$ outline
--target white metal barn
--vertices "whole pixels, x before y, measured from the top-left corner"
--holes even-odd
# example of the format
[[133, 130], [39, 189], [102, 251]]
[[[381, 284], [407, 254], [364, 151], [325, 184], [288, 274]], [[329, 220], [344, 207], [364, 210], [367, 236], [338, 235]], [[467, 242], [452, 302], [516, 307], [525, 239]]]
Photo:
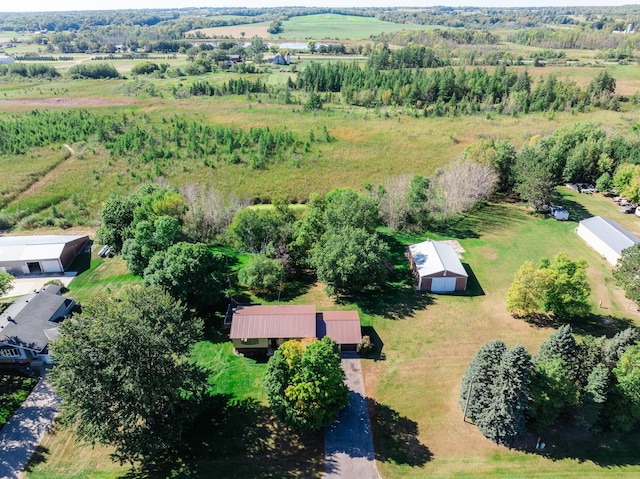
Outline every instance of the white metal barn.
[[578, 226], [576, 232], [586, 243], [600, 254], [611, 264], [615, 266], [623, 250], [634, 245], [640, 241], [637, 237], [612, 220], [597, 216], [580, 221]]
[[46, 273], [63, 273], [70, 264], [88, 243], [89, 239], [87, 235], [38, 235], [34, 236], [6, 236], [0, 237], [0, 271], [11, 273], [17, 276]]
[[456, 253], [451, 246], [443, 242], [428, 240], [427, 241], [409, 246], [409, 258], [412, 269], [417, 279], [417, 289], [421, 291], [443, 292], [466, 291], [468, 275]]

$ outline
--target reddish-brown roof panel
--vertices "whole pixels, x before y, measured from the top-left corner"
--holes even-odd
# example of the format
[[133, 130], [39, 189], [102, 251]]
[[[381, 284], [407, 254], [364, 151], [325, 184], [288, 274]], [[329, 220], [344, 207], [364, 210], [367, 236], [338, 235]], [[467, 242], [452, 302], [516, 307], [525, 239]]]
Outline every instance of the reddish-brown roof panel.
[[249, 306], [238, 306], [233, 315], [230, 333], [230, 339], [267, 338], [303, 338], [316, 336], [315, 306], [311, 305], [293, 306], [272, 306], [253, 305]]
[[318, 313], [318, 337], [321, 338], [326, 335], [335, 341], [339, 344], [359, 344], [362, 338], [359, 316], [357, 311], [330, 311]]
[[237, 305], [234, 310], [234, 317], [240, 315], [285, 315], [308, 314], [314, 314], [315, 316], [316, 310], [315, 305], [241, 305]]

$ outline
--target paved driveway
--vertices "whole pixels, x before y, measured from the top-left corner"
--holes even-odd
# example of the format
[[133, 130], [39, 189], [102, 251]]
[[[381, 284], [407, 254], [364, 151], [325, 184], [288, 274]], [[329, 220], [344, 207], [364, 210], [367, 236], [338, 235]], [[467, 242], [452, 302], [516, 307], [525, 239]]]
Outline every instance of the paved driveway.
[[59, 412], [59, 398], [54, 394], [48, 381], [43, 376], [23, 404], [9, 421], [4, 426], [0, 431], [0, 479], [18, 479], [48, 429]]
[[375, 465], [371, 426], [362, 376], [360, 358], [342, 358], [342, 367], [346, 375], [346, 382], [350, 390], [350, 403], [339, 415], [335, 422], [325, 429], [325, 472], [323, 476], [326, 479], [349, 478], [358, 479], [380, 479], [379, 475]]
[[13, 280], [12, 287], [2, 298], [20, 296], [31, 293], [42, 288], [46, 283], [52, 280], [60, 280], [66, 287], [72, 281], [76, 273], [68, 273], [64, 275], [37, 275], [21, 277], [16, 278]]

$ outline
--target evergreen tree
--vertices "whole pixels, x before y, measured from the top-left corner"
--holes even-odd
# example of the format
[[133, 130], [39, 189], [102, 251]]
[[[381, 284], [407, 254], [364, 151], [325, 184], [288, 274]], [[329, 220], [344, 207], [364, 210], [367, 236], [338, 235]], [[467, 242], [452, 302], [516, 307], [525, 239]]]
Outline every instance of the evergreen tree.
[[490, 390], [493, 398], [487, 409], [476, 418], [475, 422], [482, 433], [497, 444], [511, 445], [517, 436], [526, 430], [526, 418], [525, 413], [529, 406], [529, 387], [532, 368], [531, 357], [523, 346], [518, 345], [506, 351], [502, 357], [497, 375]]
[[571, 365], [575, 356], [576, 342], [572, 333], [572, 329], [570, 325], [566, 324], [560, 327], [551, 335], [549, 339], [543, 342], [538, 353], [534, 358], [534, 362], [539, 363], [555, 359], [562, 359], [567, 365]]
[[606, 364], [613, 368], [618, 362], [623, 353], [631, 346], [637, 344], [640, 338], [640, 334], [636, 328], [631, 327], [619, 332], [607, 342], [604, 352]]
[[587, 383], [581, 395], [579, 407], [576, 416], [576, 422], [581, 426], [588, 430], [592, 428], [599, 419], [602, 410], [607, 400], [609, 385], [609, 371], [604, 364], [597, 364], [588, 377]]
[[500, 340], [493, 340], [480, 348], [471, 362], [466, 372], [462, 382], [460, 393], [460, 404], [464, 410], [468, 403], [467, 412], [467, 417], [475, 421], [487, 410], [494, 399], [493, 394], [493, 383], [498, 373], [502, 358], [507, 349], [504, 343]]

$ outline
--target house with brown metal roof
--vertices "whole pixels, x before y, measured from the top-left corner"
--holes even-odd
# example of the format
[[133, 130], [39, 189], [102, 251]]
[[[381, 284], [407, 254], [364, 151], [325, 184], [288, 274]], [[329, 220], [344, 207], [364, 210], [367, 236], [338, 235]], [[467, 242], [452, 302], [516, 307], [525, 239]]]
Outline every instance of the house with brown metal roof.
[[290, 339], [316, 338], [321, 339], [326, 335], [338, 343], [342, 351], [356, 351], [361, 339], [360, 321], [357, 311], [344, 311], [316, 312], [315, 305], [285, 305], [279, 306], [257, 305], [238, 305], [230, 306], [227, 316], [226, 324], [230, 326], [230, 338], [237, 352], [243, 354], [270, 354], [282, 344]]

